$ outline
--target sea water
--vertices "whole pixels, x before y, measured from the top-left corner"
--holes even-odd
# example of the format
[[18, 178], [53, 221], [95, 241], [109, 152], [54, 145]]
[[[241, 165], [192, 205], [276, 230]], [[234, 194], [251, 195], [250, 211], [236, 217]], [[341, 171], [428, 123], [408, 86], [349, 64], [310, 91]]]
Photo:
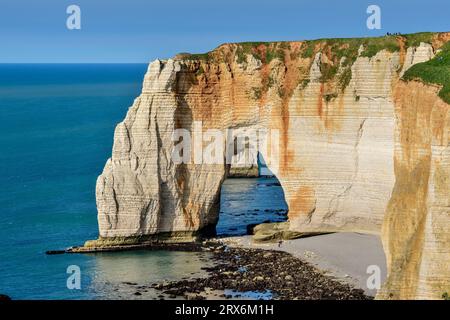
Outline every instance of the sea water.
[[[115, 125], [124, 118], [126, 112], [140, 92], [143, 78], [147, 68], [146, 64], [22, 64], [0, 65], [0, 292], [16, 299], [79, 299], [134, 298], [135, 289], [130, 283], [146, 285], [156, 282], [204, 275], [200, 268], [210, 263], [207, 255], [193, 252], [144, 251], [114, 253], [59, 255], [46, 256], [44, 251], [82, 244], [85, 240], [98, 238], [95, 199], [95, 182], [111, 152]], [[282, 191], [273, 177], [255, 179], [227, 179], [222, 189], [220, 218], [217, 228], [219, 235], [234, 235], [245, 234], [247, 224], [283, 220], [286, 208]], [[81, 289], [67, 289], [68, 266], [78, 266], [81, 273]], [[145, 298], [151, 298], [156, 293], [149, 293]]]

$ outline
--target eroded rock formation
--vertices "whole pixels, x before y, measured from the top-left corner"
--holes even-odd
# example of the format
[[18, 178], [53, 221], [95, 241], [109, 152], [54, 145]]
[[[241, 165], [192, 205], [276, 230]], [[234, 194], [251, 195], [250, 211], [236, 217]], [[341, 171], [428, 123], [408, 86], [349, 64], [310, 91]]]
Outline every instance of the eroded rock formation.
[[[100, 240], [90, 246], [105, 243], [118, 244], [156, 238], [189, 240], [199, 231], [213, 229], [218, 219], [220, 188], [231, 167], [225, 163], [198, 163], [198, 150], [207, 147], [209, 140], [195, 134], [203, 129], [272, 130], [279, 134], [264, 139], [268, 147], [259, 150], [279, 179], [288, 205], [290, 231], [302, 232], [354, 231], [381, 234], [388, 260], [389, 276], [379, 296], [383, 298], [437, 298], [450, 289], [450, 222], [450, 148], [449, 144], [450, 106], [438, 97], [439, 88], [416, 81], [405, 82], [400, 78], [411, 65], [431, 59], [439, 48], [450, 39], [450, 33], [427, 35], [428, 42], [415, 41], [415, 36], [366, 39], [335, 39], [299, 42], [226, 44], [205, 55], [180, 55], [171, 60], [151, 62], [144, 80], [142, 94], [135, 100], [126, 117], [116, 128], [112, 155], [97, 182], [97, 199]], [[192, 134], [193, 151], [189, 163], [174, 163], [172, 153], [176, 142], [173, 138], [174, 129], [187, 129]], [[224, 144], [234, 143], [233, 137], [228, 137]]]

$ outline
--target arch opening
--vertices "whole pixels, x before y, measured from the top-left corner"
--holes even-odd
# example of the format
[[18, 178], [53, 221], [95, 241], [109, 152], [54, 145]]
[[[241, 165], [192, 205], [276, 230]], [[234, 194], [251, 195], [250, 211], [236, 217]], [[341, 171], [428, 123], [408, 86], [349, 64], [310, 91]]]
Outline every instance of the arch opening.
[[245, 176], [235, 173], [242, 172], [242, 170], [231, 170], [221, 187], [220, 200], [219, 219], [216, 228], [217, 236], [237, 236], [251, 234], [253, 227], [259, 224], [273, 222], [287, 222], [288, 206], [285, 200], [284, 192], [278, 179], [270, 170], [267, 166], [262, 154], [257, 152], [257, 170], [245, 170], [251, 174]]
[[[294, 241], [283, 241], [287, 239], [269, 238], [277, 232], [272, 230], [264, 234], [258, 232], [257, 236], [259, 241], [253, 242], [251, 247], [258, 247], [260, 242], [261, 248], [286, 251], [328, 272], [332, 276], [363, 290], [365, 294], [374, 297], [386, 280], [387, 270], [385, 253], [379, 235], [350, 232], [332, 232], [307, 236], [300, 236]], [[278, 179], [266, 165], [262, 154], [258, 152], [258, 175], [253, 177], [227, 176], [221, 187], [219, 217], [216, 227], [216, 236], [221, 237], [238, 237], [248, 235], [253, 235], [253, 227], [260, 224], [288, 222], [288, 205], [286, 201], [284, 191]], [[297, 237], [294, 231], [292, 240]], [[244, 245], [249, 242], [243, 241]], [[282, 244], [278, 240], [283, 240]]]

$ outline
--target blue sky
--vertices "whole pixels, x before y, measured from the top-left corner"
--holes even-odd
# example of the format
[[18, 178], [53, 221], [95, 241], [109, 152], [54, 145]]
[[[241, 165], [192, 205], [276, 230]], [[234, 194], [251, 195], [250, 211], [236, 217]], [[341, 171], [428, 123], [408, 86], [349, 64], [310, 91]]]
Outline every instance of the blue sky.
[[[450, 31], [450, 1], [446, 0], [339, 0], [295, 0], [250, 1], [240, 0], [176, 0], [172, 1], [130, 0], [0, 0], [0, 62], [147, 62], [156, 58], [168, 58], [179, 52], [206, 52], [225, 42], [297, 40], [331, 37], [351, 37], [383, 35], [387, 32]], [[66, 25], [66, 7], [76, 3], [81, 9], [82, 30], [67, 30]], [[366, 8], [373, 3], [381, 7], [382, 30], [369, 30], [366, 26]]]

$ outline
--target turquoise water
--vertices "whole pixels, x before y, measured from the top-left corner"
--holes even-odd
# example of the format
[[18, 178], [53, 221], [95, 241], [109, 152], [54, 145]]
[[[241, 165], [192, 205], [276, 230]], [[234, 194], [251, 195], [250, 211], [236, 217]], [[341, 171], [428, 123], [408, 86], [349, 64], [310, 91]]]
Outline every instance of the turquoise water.
[[239, 235], [246, 234], [247, 225], [266, 222], [280, 222], [286, 220], [287, 208], [284, 197], [283, 191], [276, 178], [272, 177], [261, 177], [259, 178], [250, 178], [228, 179], [223, 184], [221, 192], [221, 203], [220, 208], [219, 221], [216, 228], [218, 235]]
[[[129, 106], [140, 92], [142, 80], [147, 66], [142, 64], [132, 65], [0, 65], [0, 256], [0, 293], [9, 295], [15, 299], [68, 299], [133, 298], [133, 294], [123, 282], [151, 283], [165, 279], [179, 278], [199, 273], [201, 266], [206, 264], [205, 255], [196, 253], [143, 251], [89, 255], [68, 255], [46, 256], [44, 251], [72, 246], [97, 237], [97, 228], [95, 198], [95, 182], [111, 152], [114, 128], [117, 123], [123, 119]], [[245, 225], [271, 219], [284, 219], [279, 213], [265, 212], [266, 208], [285, 208], [281, 188], [265, 183], [274, 179], [255, 179], [227, 180], [222, 191], [221, 216], [217, 230], [222, 234], [245, 234]], [[68, 290], [66, 284], [67, 277], [66, 270], [69, 265], [78, 265], [81, 271], [81, 290]], [[259, 190], [263, 196], [246, 196], [246, 192], [253, 194]]]

